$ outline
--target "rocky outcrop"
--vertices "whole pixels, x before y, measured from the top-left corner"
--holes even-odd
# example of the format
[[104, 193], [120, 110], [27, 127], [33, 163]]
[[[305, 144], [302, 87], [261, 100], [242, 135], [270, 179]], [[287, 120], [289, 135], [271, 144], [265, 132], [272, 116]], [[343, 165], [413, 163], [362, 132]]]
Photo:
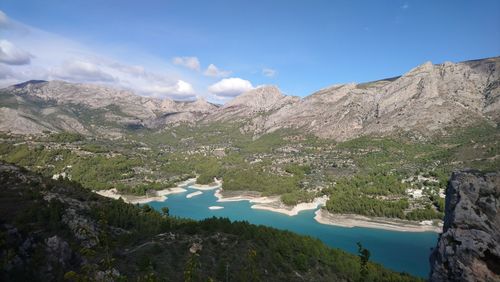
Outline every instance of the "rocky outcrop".
[[489, 173], [485, 174], [470, 170], [453, 172], [446, 193], [446, 206], [444, 227], [436, 248], [434, 249], [430, 259], [431, 267], [430, 281], [500, 281], [500, 214], [500, 173]]

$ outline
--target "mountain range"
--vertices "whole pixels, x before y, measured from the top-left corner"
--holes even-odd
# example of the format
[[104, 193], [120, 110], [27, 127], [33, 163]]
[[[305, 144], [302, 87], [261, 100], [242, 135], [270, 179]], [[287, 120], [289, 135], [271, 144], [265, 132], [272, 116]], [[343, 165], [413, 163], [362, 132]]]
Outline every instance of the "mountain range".
[[238, 123], [241, 131], [257, 136], [282, 129], [292, 129], [322, 137], [342, 141], [365, 135], [387, 135], [396, 132], [410, 132], [417, 136], [427, 136], [441, 132], [450, 127], [465, 126], [484, 121], [496, 126], [500, 121], [500, 57], [455, 63], [432, 64], [428, 61], [401, 76], [359, 84], [353, 83], [334, 85], [320, 90], [303, 98], [285, 95], [275, 86], [261, 86], [240, 95], [222, 106], [210, 103], [201, 98], [194, 101], [177, 101], [137, 95], [130, 91], [115, 89], [106, 86], [58, 81], [30, 81], [5, 88], [0, 90], [0, 131], [8, 131], [18, 134], [38, 134], [48, 131], [64, 131], [115, 138], [133, 130], [144, 129], [156, 131], [166, 127], [185, 123], [189, 124], [223, 122]]

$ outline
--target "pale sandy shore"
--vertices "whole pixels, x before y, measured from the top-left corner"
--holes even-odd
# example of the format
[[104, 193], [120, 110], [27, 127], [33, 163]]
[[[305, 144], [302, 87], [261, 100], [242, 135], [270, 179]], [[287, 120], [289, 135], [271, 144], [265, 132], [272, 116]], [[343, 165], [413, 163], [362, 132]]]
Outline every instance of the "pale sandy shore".
[[196, 178], [190, 178], [186, 180], [181, 182], [177, 183], [177, 187], [185, 187], [195, 183], [196, 182]]
[[273, 203], [279, 200], [279, 196], [269, 197], [263, 197], [259, 195], [261, 194], [257, 192], [243, 191], [236, 191], [226, 192], [226, 196], [222, 195], [222, 188], [215, 191], [214, 195], [218, 198], [217, 202], [227, 202], [244, 201], [248, 201], [251, 203], [260, 203], [258, 204]]
[[193, 192], [186, 195], [186, 198], [191, 198], [195, 196], [197, 196], [203, 194], [203, 192], [199, 191], [195, 191], [197, 192]]
[[442, 222], [437, 226], [433, 225], [432, 221], [415, 222], [403, 220], [383, 218], [375, 218], [352, 214], [333, 214], [323, 209], [320, 209], [316, 211], [314, 219], [318, 222], [322, 224], [332, 225], [351, 228], [354, 227], [360, 227], [382, 229], [394, 231], [411, 232], [436, 232], [438, 233], [442, 232]]
[[94, 192], [100, 195], [105, 197], [117, 199], [122, 198], [125, 202], [135, 204], [142, 204], [151, 202], [156, 201], [164, 201], [168, 198], [166, 196], [170, 194], [182, 193], [188, 190], [183, 188], [178, 186], [179, 187], [169, 188], [165, 189], [156, 191], [155, 195], [149, 196], [150, 195], [144, 196], [126, 195], [118, 193], [118, 192], [115, 188], [107, 190], [103, 190], [95, 191]]
[[215, 178], [214, 179], [214, 183], [210, 184], [211, 185], [194, 184], [189, 185], [189, 188], [200, 190], [212, 190], [220, 188], [222, 184], [222, 181]]
[[284, 205], [281, 201], [279, 196], [265, 197], [260, 196], [260, 193], [243, 192], [230, 192], [231, 196], [223, 196], [220, 188], [214, 195], [218, 198], [218, 202], [248, 201], [255, 204], [250, 207], [253, 209], [267, 210], [269, 211], [281, 213], [290, 216], [295, 216], [300, 212], [306, 210], [313, 210], [325, 204], [327, 200], [327, 197], [316, 198], [310, 203], [300, 203], [294, 206], [290, 206]]
[[191, 178], [184, 181], [177, 183], [177, 187], [170, 188], [159, 190], [153, 195], [137, 196], [134, 195], [120, 194], [115, 188], [107, 190], [92, 191], [98, 194], [105, 197], [116, 199], [122, 198], [125, 202], [135, 204], [142, 204], [151, 202], [156, 201], [164, 201], [168, 198], [166, 196], [170, 194], [182, 193], [188, 191], [184, 187], [196, 182], [196, 178]]
[[321, 206], [322, 206], [326, 203], [327, 199], [326, 197], [317, 197], [312, 202], [308, 203], [300, 203], [294, 206], [289, 206], [285, 205], [280, 201], [272, 203], [256, 204], [251, 206], [252, 209], [256, 209], [265, 210], [281, 213], [290, 216], [296, 216], [299, 212], [307, 210], [314, 210]]
[[212, 210], [219, 210], [225, 208], [221, 206], [210, 206], [209, 209]]

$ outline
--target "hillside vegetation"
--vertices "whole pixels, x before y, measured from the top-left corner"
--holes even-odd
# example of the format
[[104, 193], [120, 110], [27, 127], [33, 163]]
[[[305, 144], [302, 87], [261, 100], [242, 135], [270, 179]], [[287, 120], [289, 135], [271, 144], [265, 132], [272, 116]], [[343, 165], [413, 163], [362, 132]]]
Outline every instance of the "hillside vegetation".
[[231, 222], [226, 219], [211, 218], [199, 222], [171, 217], [165, 208], [161, 213], [147, 206], [136, 206], [117, 200], [107, 199], [90, 192], [74, 181], [49, 179], [10, 164], [0, 163], [0, 222], [0, 259], [0, 280], [5, 281], [86, 281], [105, 280], [130, 281], [241, 281], [418, 281], [417, 278], [387, 270], [378, 264], [366, 263], [367, 256], [362, 260], [356, 256], [326, 246], [318, 240], [271, 228], [252, 225], [246, 222]]
[[179, 126], [160, 133], [141, 132], [120, 140], [95, 139], [69, 133], [49, 134], [28, 139], [22, 136], [4, 135], [0, 144], [0, 159], [22, 165], [51, 177], [67, 177], [92, 190], [116, 188], [123, 193], [143, 195], [147, 192], [174, 186], [177, 182], [196, 176], [199, 184], [210, 184], [215, 178], [222, 178], [224, 191], [255, 191], [265, 195], [280, 195], [283, 202], [290, 205], [311, 201], [314, 197], [325, 195], [330, 197], [326, 207], [331, 212], [402, 218], [414, 220], [437, 219], [442, 218], [444, 206], [443, 192], [449, 175], [453, 169], [468, 167], [489, 171], [499, 168], [500, 134], [498, 129], [488, 124], [478, 124], [472, 127], [450, 129], [446, 135], [437, 135], [427, 140], [415, 140], [404, 134], [387, 137], [368, 136], [344, 142], [299, 135], [295, 132], [282, 130], [253, 140], [251, 136], [242, 133], [227, 124], [211, 124], [203, 126]]

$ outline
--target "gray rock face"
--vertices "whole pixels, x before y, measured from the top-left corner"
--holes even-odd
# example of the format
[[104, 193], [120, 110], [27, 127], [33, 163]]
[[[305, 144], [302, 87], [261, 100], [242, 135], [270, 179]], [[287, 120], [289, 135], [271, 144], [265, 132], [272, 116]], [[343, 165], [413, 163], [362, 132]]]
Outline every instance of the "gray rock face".
[[430, 281], [500, 281], [500, 214], [500, 173], [493, 173], [483, 174], [476, 171], [466, 170], [453, 173], [446, 191], [446, 206], [444, 228], [437, 245], [430, 258], [431, 268]]
[[465, 126], [478, 121], [486, 121], [494, 124], [500, 120], [500, 57], [454, 64], [448, 63], [434, 66], [429, 62], [413, 69], [401, 77], [366, 83], [337, 85], [323, 89], [287, 107], [283, 107], [269, 116], [262, 127], [268, 132], [285, 127], [302, 128], [318, 136], [340, 140], [351, 139], [362, 135], [373, 134], [383, 135], [396, 131], [410, 131], [428, 135], [444, 129], [449, 126]]
[[46, 249], [47, 251], [50, 255], [49, 260], [57, 261], [59, 263], [64, 265], [66, 262], [70, 260], [72, 253], [71, 248], [70, 248], [68, 243], [56, 235], [54, 236], [46, 239]]
[[250, 108], [256, 110], [262, 110], [266, 111], [271, 109], [274, 107], [281, 107], [280, 101], [285, 97], [276, 86], [263, 86], [249, 91], [238, 96], [232, 100], [226, 103], [223, 108], [240, 107], [245, 107]]
[[[283, 95], [279, 89], [275, 86], [262, 86], [244, 93], [240, 95], [228, 102], [222, 107], [208, 116], [207, 121], [225, 121], [246, 120], [258, 118], [264, 115], [269, 115], [270, 111], [275, 111], [300, 100], [298, 97], [288, 96]], [[262, 124], [262, 120], [253, 120], [261, 125]]]

